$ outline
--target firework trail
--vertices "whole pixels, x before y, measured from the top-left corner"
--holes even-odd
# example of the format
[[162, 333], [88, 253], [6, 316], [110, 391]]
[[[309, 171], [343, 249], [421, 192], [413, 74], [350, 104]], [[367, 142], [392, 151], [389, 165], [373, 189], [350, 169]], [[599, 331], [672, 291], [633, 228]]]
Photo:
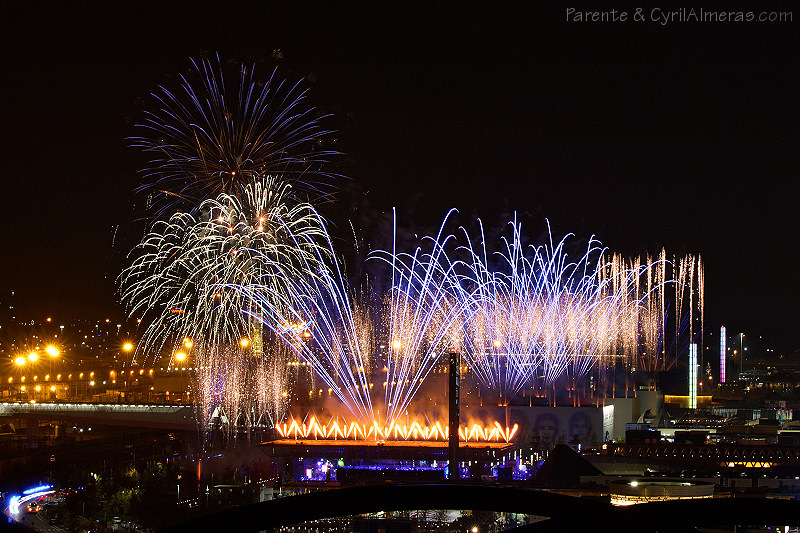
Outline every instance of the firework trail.
[[204, 431], [217, 426], [229, 437], [235, 437], [237, 425], [242, 408], [248, 403], [252, 386], [252, 377], [246, 364], [247, 359], [242, 351], [235, 347], [220, 347], [210, 345], [198, 347], [195, 357], [193, 388], [194, 403], [199, 427]]
[[253, 320], [243, 313], [252, 303], [239, 292], [225, 289], [228, 284], [246, 285], [259, 282], [264, 288], [265, 294], [276, 299], [288, 290], [288, 277], [303, 276], [307, 269], [317, 269], [316, 263], [328, 259], [317, 248], [316, 242], [325, 235], [325, 229], [313, 208], [307, 204], [290, 202], [291, 186], [272, 177], [256, 178], [238, 195], [220, 194], [217, 199], [203, 201], [197, 214], [177, 213], [165, 221], [157, 221], [152, 230], [131, 253], [134, 258], [119, 278], [122, 300], [127, 304], [129, 316], [140, 315], [146, 325], [139, 352], [146, 360], [149, 355], [156, 356], [171, 341], [175, 347], [186, 336], [197, 344], [215, 347], [234, 346], [254, 332]]
[[[556, 244], [551, 237], [548, 245], [524, 247], [520, 226], [515, 220], [508, 222], [512, 230], [510, 239], [504, 237], [501, 251], [495, 252], [490, 262], [482, 227], [479, 223], [481, 248], [476, 251], [471, 244], [464, 246], [466, 271], [455, 285], [462, 288], [461, 299], [466, 309], [463, 352], [466, 359], [484, 385], [499, 392], [502, 398], [510, 399], [539, 372], [548, 386], [568, 371], [576, 381], [589, 371], [599, 356], [607, 352], [612, 341], [635, 315], [641, 302], [630, 290], [630, 280], [641, 274], [638, 269], [612, 269], [606, 277], [598, 274], [610, 269], [603, 259], [603, 250], [596, 241], [590, 240], [585, 253], [575, 261], [570, 261], [565, 250], [569, 234]], [[496, 269], [489, 268], [492, 263], [499, 263]], [[475, 241], [466, 235], [468, 244]]]
[[308, 241], [308, 247], [315, 254], [307, 259], [299, 272], [286, 272], [279, 275], [287, 282], [287, 290], [277, 294], [262, 283], [224, 285], [220, 287], [238, 292], [244, 300], [252, 302], [252, 307], [244, 306], [250, 316], [260, 321], [279, 339], [286, 343], [295, 354], [311, 365], [315, 373], [359, 420], [372, 420], [373, 412], [368, 371], [373, 355], [375, 330], [369, 307], [360, 304], [354, 299], [338, 262], [334, 259], [334, 249], [326, 232], [318, 244], [315, 235], [297, 236], [297, 242]]
[[[384, 399], [384, 423], [390, 426], [404, 412], [442, 352], [452, 343], [462, 308], [447, 289], [447, 283], [454, 278], [448, 274], [444, 242], [441, 231], [439, 237], [428, 239], [433, 245], [433, 252], [425, 253], [418, 249], [412, 254], [382, 252], [378, 254], [392, 269], [393, 285], [386, 304], [376, 311], [354, 299], [338, 262], [329, 263], [327, 268], [321, 267], [334, 253], [330, 240], [325, 254], [317, 262], [320, 268], [305, 268], [306, 275], [293, 277], [285, 299], [277, 302], [265, 296], [267, 291], [259, 284], [233, 287], [256, 302], [255, 311], [265, 325], [288, 344], [297, 355], [311, 365], [317, 375], [359, 420], [373, 421], [378, 416], [371, 391], [370, 370], [379, 366], [375, 360], [380, 334], [388, 332], [389, 343], [385, 363]], [[389, 316], [380, 317], [380, 310]]]
[[[675, 365], [683, 350], [680, 346], [686, 346], [702, 331], [704, 280], [701, 256], [689, 255], [668, 259], [663, 249], [657, 257], [648, 256], [627, 259], [616, 253], [611, 257], [609, 271], [619, 272], [627, 269], [641, 274], [630, 280], [632, 292], [641, 303], [635, 317], [619, 335], [611, 348], [618, 353], [627, 356], [631, 364], [639, 370], [652, 373], [668, 370]], [[699, 330], [694, 329], [695, 313], [699, 313]], [[674, 313], [672, 320], [669, 313]]]
[[264, 413], [273, 426], [285, 418], [289, 406], [288, 395], [292, 382], [292, 377], [289, 367], [291, 349], [284, 343], [271, 343], [269, 353], [265, 353], [263, 359], [258, 363], [255, 380], [255, 396], [257, 401], [258, 413]]
[[259, 427], [271, 427], [284, 419], [288, 408], [288, 392], [292, 384], [292, 378], [289, 368], [289, 349], [282, 343], [271, 343], [261, 350], [242, 346], [195, 345], [192, 389], [198, 427], [204, 432], [218, 428], [230, 439], [239, 437], [239, 430]]
[[446, 253], [446, 249], [453, 236], [445, 234], [445, 226], [452, 210], [445, 218], [436, 237], [426, 237], [422, 240], [431, 247], [429, 251], [424, 251], [419, 247], [412, 253], [398, 253], [395, 247], [392, 252], [378, 251], [372, 257], [385, 261], [391, 268], [392, 278], [389, 330], [389, 340], [384, 398], [387, 422], [395, 420], [405, 412], [420, 387], [443, 353], [459, 344], [458, 326], [462, 318], [463, 308], [452, 285], [457, 279], [454, 270], [455, 265]]
[[[664, 343], [664, 332], [666, 313], [665, 306], [666, 289], [670, 281], [666, 279], [666, 268], [668, 264], [666, 257], [666, 253], [663, 249], [657, 260], [647, 255], [642, 263], [643, 279], [640, 286], [645, 292], [643, 303], [636, 320], [629, 329], [630, 334], [623, 344], [621, 351], [634, 361], [640, 369], [651, 372], [661, 369], [666, 365]], [[621, 257], [617, 256], [612, 260], [620, 262]]]
[[144, 171], [146, 183], [140, 189], [164, 194], [154, 201], [160, 215], [170, 206], [185, 205], [193, 210], [201, 201], [226, 193], [235, 194], [240, 187], [246, 187], [255, 175], [274, 174], [292, 183], [296, 189], [315, 194], [326, 192], [335, 177], [320, 169], [336, 152], [320, 148], [330, 131], [323, 129], [314, 109], [305, 105], [306, 90], [278, 79], [275, 70], [264, 84], [254, 77], [254, 68], [241, 65], [237, 81], [223, 76], [221, 63], [218, 57], [215, 63], [209, 60], [192, 61], [193, 73], [188, 76], [181, 76], [182, 86], [176, 93], [162, 87], [153, 95], [157, 102], [157, 109], [146, 113], [146, 119], [138, 126], [143, 135], [131, 138], [131, 145], [142, 149], [152, 157]]

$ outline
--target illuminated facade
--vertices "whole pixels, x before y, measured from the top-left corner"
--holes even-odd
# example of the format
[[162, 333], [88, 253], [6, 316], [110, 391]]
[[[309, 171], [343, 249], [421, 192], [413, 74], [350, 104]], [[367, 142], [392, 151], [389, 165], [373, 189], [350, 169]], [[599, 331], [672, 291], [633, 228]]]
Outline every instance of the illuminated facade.
[[697, 343], [690, 343], [689, 348], [689, 409], [697, 409], [697, 372], [698, 368], [697, 361]]

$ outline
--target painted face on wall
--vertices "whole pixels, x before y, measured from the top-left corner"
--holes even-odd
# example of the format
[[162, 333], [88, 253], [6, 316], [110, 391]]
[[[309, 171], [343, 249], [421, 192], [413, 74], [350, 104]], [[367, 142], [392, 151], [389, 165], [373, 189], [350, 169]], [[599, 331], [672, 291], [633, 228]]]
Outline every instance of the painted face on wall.
[[549, 441], [551, 442], [555, 440], [558, 434], [559, 423], [557, 418], [551, 414], [547, 413], [543, 413], [537, 416], [535, 424], [536, 430], [540, 439], [544, 441]]
[[576, 439], [584, 443], [590, 439], [592, 432], [592, 427], [590, 418], [584, 413], [573, 413], [568, 423], [569, 429], [569, 440]]

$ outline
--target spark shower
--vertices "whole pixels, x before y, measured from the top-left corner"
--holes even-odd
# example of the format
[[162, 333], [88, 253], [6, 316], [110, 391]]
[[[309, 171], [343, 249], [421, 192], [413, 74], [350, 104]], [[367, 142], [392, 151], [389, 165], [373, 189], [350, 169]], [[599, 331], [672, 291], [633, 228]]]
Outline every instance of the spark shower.
[[[226, 91], [225, 78], [210, 61], [192, 62], [200, 84], [185, 76], [179, 93], [162, 88], [155, 96], [159, 109], [150, 112], [132, 144], [152, 154], [142, 189], [151, 191], [156, 216], [120, 278], [121, 295], [132, 316], [142, 317], [143, 335], [136, 357], [144, 359], [190, 351], [194, 370], [193, 395], [201, 427], [224, 420], [227, 431], [265, 425], [281, 428], [291, 401], [300, 397], [313, 404], [324, 392], [337, 399], [350, 427], [372, 428], [375, 434], [390, 435], [411, 405], [444, 353], [457, 349], [481, 386], [506, 404], [524, 389], [552, 395], [560, 385], [577, 392], [588, 374], [596, 377], [592, 393], [604, 394], [616, 364], [651, 374], [670, 369], [703, 329], [703, 266], [699, 256], [669, 257], [665, 253], [629, 259], [610, 252], [593, 239], [582, 245], [571, 235], [536, 245], [527, 245], [520, 222], [511, 219], [498, 242], [489, 241], [479, 220], [475, 231], [453, 227], [451, 215], [414, 250], [375, 250], [368, 260], [380, 264], [388, 282], [384, 291], [370, 285], [358, 291], [351, 287], [323, 217], [304, 198], [319, 196], [319, 184], [334, 181], [323, 165], [336, 153], [322, 148], [327, 133], [313, 109], [303, 108], [304, 91], [271, 78], [262, 85], [254, 79], [251, 68], [240, 67], [237, 91]], [[308, 372], [308, 398], [298, 390], [300, 370]], [[510, 429], [496, 427], [483, 433], [508, 436]], [[159, 219], [187, 201], [193, 207]], [[324, 428], [346, 427], [333, 421]]]

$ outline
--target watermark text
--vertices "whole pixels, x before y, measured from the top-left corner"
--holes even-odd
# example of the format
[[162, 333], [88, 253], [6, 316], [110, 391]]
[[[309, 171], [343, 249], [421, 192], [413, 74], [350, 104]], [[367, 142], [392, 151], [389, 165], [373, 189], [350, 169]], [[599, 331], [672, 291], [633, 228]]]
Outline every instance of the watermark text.
[[793, 11], [760, 11], [712, 10], [704, 8], [691, 8], [665, 9], [657, 7], [651, 8], [636, 8], [632, 10], [622, 10], [616, 9], [588, 11], [570, 7], [565, 9], [565, 21], [571, 23], [654, 23], [664, 26], [681, 23], [793, 23]]

